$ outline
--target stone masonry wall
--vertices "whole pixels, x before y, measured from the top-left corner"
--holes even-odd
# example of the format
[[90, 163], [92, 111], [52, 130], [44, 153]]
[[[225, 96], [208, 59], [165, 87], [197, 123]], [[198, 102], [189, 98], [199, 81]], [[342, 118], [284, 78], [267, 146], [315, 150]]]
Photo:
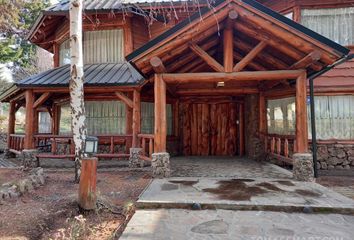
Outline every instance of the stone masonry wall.
[[[319, 144], [317, 147], [317, 152], [318, 156], [317, 158], [319, 163], [318, 165], [318, 169], [326, 170], [339, 169], [345, 169], [349, 170], [349, 169], [353, 170], [354, 168], [354, 145], [334, 144]], [[311, 143], [310, 146], [311, 148]]]
[[247, 156], [253, 159], [260, 160], [265, 159], [263, 142], [259, 139], [259, 99], [257, 94], [253, 94], [245, 96], [245, 120], [244, 118], [245, 124], [245, 151]]

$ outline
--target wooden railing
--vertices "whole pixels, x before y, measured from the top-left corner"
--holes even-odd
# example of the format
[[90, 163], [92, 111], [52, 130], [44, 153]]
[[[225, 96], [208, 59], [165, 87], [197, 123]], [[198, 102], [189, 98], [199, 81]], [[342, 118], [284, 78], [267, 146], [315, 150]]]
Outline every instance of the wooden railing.
[[141, 159], [150, 161], [152, 159], [152, 155], [154, 151], [154, 135], [152, 134], [139, 134], [138, 137], [140, 141], [142, 149], [142, 155], [140, 155], [140, 157]]
[[9, 139], [8, 148], [9, 146], [9, 151], [14, 153], [19, 155], [24, 148], [24, 141], [25, 135], [17, 134], [10, 134]]
[[[37, 148], [44, 150], [44, 152], [38, 154], [37, 157], [42, 158], [56, 158], [69, 159], [73, 160], [75, 156], [75, 148], [72, 136], [54, 135], [43, 134], [39, 134], [34, 137]], [[129, 157], [129, 150], [131, 146], [132, 139], [132, 135], [98, 135], [98, 140], [99, 146], [102, 145], [109, 146], [109, 152], [99, 153], [95, 154], [96, 157], [101, 158], [125, 158]], [[60, 144], [64, 145], [67, 152], [63, 153], [58, 152], [58, 147]], [[118, 152], [114, 149], [117, 145], [126, 147], [124, 152]]]
[[292, 165], [293, 163], [291, 156], [294, 151], [295, 141], [295, 136], [290, 135], [286, 135], [268, 134], [269, 135], [264, 135], [265, 145], [265, 151], [271, 156], [277, 159], [278, 160], [286, 163]]

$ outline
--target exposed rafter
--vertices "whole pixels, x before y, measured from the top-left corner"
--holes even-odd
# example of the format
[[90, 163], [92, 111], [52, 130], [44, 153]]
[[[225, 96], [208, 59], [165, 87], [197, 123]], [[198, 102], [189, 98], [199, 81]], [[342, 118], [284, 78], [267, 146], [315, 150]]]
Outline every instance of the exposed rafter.
[[[296, 69], [307, 68], [308, 66], [313, 65], [313, 63], [321, 59], [322, 54], [318, 51], [313, 51], [297, 62], [292, 65], [289, 69]], [[312, 66], [312, 68], [317, 71], [320, 71], [321, 69], [321, 67], [317, 65]]]
[[132, 108], [133, 108], [134, 104], [132, 100], [126, 95], [122, 92], [117, 91], [116, 93], [115, 91], [116, 96], [129, 107]]
[[242, 70], [258, 55], [267, 45], [268, 44], [264, 41], [262, 41], [252, 49], [243, 59], [234, 66], [233, 70], [234, 72], [238, 72]]
[[51, 93], [47, 92], [45, 93], [44, 93], [34, 102], [33, 107], [35, 109], [37, 108], [45, 102], [51, 95]]
[[201, 58], [213, 69], [218, 72], [224, 72], [224, 67], [219, 63], [205, 51], [196, 44], [195, 43], [191, 43], [189, 46], [192, 51]]

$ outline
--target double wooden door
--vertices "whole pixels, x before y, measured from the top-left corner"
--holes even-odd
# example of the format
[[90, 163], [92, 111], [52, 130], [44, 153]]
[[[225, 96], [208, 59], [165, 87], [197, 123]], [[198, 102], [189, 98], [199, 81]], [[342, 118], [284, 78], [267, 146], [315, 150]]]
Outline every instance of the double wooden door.
[[226, 103], [180, 103], [181, 111], [182, 137], [182, 147], [184, 155], [210, 156], [232, 156], [239, 153], [239, 148], [240, 120], [240, 115], [241, 109], [239, 103], [231, 102]]

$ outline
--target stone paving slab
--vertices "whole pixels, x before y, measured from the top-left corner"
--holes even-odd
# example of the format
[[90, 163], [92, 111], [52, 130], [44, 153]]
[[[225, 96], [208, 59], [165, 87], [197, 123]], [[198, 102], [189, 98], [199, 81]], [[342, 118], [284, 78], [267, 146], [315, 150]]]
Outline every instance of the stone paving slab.
[[276, 165], [266, 162], [258, 162], [248, 158], [242, 157], [207, 156], [183, 156], [181, 157], [174, 157], [170, 159], [171, 169], [171, 177], [208, 177], [239, 178], [281, 178], [292, 179], [292, 174], [291, 172]]
[[354, 235], [354, 216], [334, 214], [312, 214], [251, 211], [208, 210], [200, 211], [194, 211], [169, 209], [169, 210], [160, 209], [158, 210], [138, 210], [128, 224], [120, 240], [213, 240], [236, 240], [240, 239], [247, 240], [275, 240], [284, 239], [291, 240], [300, 239], [304, 240], [317, 239], [331, 239], [352, 240]]
[[180, 208], [191, 209], [194, 203], [201, 204], [201, 209], [215, 209], [242, 210], [262, 210], [275, 211], [298, 212], [306, 211], [354, 214], [354, 201], [316, 183], [302, 182], [280, 179], [237, 179], [193, 178], [188, 178], [154, 179], [142, 194], [137, 202], [138, 209], [157, 208]]
[[0, 158], [0, 168], [14, 168], [18, 166], [14, 163], [3, 158]]

